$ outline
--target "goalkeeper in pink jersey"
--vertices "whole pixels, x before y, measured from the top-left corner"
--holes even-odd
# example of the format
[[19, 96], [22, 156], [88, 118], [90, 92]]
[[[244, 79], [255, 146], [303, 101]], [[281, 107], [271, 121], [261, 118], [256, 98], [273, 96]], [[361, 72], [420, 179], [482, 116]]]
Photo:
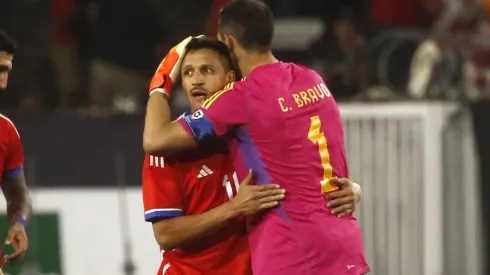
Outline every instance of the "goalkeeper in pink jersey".
[[[266, 5], [258, 1], [235, 0], [222, 9], [219, 26], [219, 39], [225, 42], [236, 59], [246, 79], [233, 83], [204, 101], [200, 110], [171, 123], [167, 99], [173, 80], [173, 68], [164, 80], [163, 88], [159, 95], [152, 96], [147, 114], [144, 137], [145, 152], [152, 154], [165, 154], [191, 147], [209, 138], [222, 137], [227, 138], [234, 160], [234, 166], [241, 181], [250, 169], [254, 171], [255, 184], [276, 183], [286, 190], [286, 198], [274, 209], [248, 220], [249, 241], [252, 258], [252, 267], [255, 275], [309, 274], [359, 275], [368, 273], [370, 269], [366, 261], [360, 230], [356, 219], [351, 214], [340, 218], [332, 214], [331, 208], [325, 206], [324, 195], [339, 189], [331, 179], [348, 176], [342, 125], [338, 108], [331, 93], [320, 76], [315, 72], [303, 66], [279, 61], [271, 54], [271, 45], [274, 31], [272, 14]], [[166, 60], [164, 67], [184, 53], [182, 47], [176, 46], [176, 57]], [[158, 124], [148, 122], [160, 120]]]

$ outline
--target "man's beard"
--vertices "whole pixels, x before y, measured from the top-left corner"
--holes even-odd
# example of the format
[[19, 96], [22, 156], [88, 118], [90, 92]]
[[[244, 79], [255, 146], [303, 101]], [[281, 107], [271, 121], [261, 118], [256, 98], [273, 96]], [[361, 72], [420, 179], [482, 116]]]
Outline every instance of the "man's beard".
[[238, 59], [233, 50], [231, 49], [229, 53], [230, 55], [232, 64], [231, 65], [232, 70], [234, 70], [236, 75], [236, 79], [239, 80], [243, 77], [239, 66]]

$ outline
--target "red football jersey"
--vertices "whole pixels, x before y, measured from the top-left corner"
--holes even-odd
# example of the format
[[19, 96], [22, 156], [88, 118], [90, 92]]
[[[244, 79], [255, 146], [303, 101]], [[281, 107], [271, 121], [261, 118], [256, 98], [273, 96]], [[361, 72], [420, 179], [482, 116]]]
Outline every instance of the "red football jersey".
[[[146, 221], [161, 218], [170, 218], [185, 215], [194, 215], [203, 213], [228, 201], [236, 194], [239, 184], [231, 159], [224, 143], [216, 142], [203, 145], [198, 148], [170, 157], [157, 157], [146, 154], [143, 171], [143, 195]], [[231, 274], [242, 275], [251, 274], [250, 257], [246, 227], [243, 221], [236, 220], [231, 222], [216, 232], [188, 246], [164, 252], [159, 274], [172, 275], [227, 275]]]
[[20, 137], [13, 123], [6, 117], [0, 114], [0, 183], [3, 178], [17, 174], [22, 170], [22, 166], [24, 162], [24, 157], [23, 148], [21, 142]]

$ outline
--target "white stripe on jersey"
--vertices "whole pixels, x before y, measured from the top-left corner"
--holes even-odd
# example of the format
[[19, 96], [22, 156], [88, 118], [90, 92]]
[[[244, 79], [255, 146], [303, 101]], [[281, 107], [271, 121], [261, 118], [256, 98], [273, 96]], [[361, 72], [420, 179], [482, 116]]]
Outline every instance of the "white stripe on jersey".
[[207, 174], [213, 174], [213, 172], [205, 165], [203, 165], [202, 168], [206, 173], [207, 171]]
[[155, 167], [159, 167], [164, 168], [164, 158], [162, 157], [158, 157], [150, 155], [150, 167], [154, 166]]
[[182, 209], [172, 208], [159, 208], [155, 209], [152, 209], [147, 211], [146, 210], [144, 214], [146, 215], [152, 213], [157, 212], [174, 211], [179, 211], [183, 212], [183, 210]]
[[164, 267], [162, 273], [162, 275], [165, 275], [166, 271], [170, 268], [170, 263], [167, 263]]
[[0, 118], [2, 118], [11, 124], [14, 129], [16, 132], [18, 137], [20, 138], [20, 137], [19, 133], [14, 124], [10, 119], [5, 116], [1, 114], [0, 113]]

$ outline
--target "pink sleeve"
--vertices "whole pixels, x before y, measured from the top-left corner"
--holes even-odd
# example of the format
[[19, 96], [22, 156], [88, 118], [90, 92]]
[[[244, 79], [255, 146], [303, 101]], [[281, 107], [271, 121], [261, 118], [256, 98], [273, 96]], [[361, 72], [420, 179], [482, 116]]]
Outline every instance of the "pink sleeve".
[[247, 81], [240, 81], [228, 84], [223, 90], [216, 93], [203, 102], [201, 109], [190, 115], [185, 116], [179, 120], [179, 123], [184, 126], [187, 132], [194, 136], [197, 141], [201, 140], [211, 136], [222, 136], [226, 134], [231, 130], [248, 123]]

